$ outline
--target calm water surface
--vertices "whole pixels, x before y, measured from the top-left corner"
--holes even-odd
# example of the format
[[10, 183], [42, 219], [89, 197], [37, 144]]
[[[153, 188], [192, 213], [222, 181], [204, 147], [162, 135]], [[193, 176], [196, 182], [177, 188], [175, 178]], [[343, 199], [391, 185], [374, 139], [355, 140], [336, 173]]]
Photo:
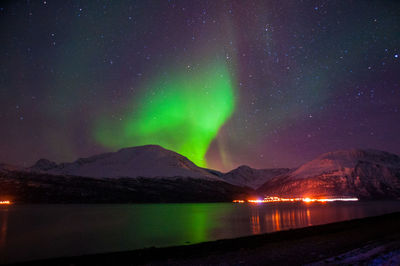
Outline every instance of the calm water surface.
[[0, 263], [55, 257], [127, 250], [156, 246], [182, 245], [226, 238], [230, 238], [309, 226], [400, 211], [400, 202], [388, 201], [372, 202], [304, 203], [273, 203], [257, 205], [222, 203], [200, 204], [150, 204], [92, 205], [17, 205], [0, 207]]

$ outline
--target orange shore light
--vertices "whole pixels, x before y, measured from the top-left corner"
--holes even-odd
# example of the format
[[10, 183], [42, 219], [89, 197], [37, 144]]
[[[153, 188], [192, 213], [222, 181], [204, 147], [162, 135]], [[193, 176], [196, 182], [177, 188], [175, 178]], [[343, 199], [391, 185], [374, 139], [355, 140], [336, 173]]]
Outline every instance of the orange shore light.
[[[307, 203], [316, 202], [327, 203], [325, 202], [344, 201], [358, 201], [358, 198], [348, 198], [344, 197], [332, 198], [308, 198], [310, 197], [302, 198], [283, 198], [274, 196], [272, 197], [266, 197], [263, 199], [250, 199], [246, 201], [249, 203], [255, 203], [259, 204], [260, 203], [281, 202], [303, 202]], [[244, 200], [233, 200], [234, 203], [242, 203], [247, 202]]]
[[5, 201], [0, 201], [0, 205], [8, 205], [12, 203], [8, 200], [3, 200]]

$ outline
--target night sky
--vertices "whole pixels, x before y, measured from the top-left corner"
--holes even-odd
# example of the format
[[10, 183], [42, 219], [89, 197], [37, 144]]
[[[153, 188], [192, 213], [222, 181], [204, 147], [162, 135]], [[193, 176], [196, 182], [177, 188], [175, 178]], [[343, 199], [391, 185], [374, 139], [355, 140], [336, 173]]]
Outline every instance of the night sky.
[[0, 162], [29, 166], [41, 157], [61, 162], [126, 147], [148, 144], [158, 144], [183, 154], [199, 165], [222, 170], [229, 170], [243, 163], [257, 168], [278, 167], [294, 167], [325, 152], [351, 148], [374, 148], [400, 154], [400, 1], [281, 1], [49, 1], [1, 1], [0, 6]]

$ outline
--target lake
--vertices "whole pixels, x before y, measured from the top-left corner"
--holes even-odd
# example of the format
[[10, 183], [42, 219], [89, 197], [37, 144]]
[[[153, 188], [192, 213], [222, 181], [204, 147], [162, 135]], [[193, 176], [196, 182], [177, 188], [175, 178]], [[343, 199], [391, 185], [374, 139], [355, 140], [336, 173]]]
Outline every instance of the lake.
[[400, 201], [379, 201], [375, 202], [344, 202], [322, 203], [270, 203], [258, 205], [225, 203], [185, 204], [133, 204], [53, 205], [20, 205], [0, 206], [0, 263], [5, 263], [46, 258], [138, 249], [140, 248], [190, 244], [220, 239], [237, 237], [328, 223], [400, 211]]

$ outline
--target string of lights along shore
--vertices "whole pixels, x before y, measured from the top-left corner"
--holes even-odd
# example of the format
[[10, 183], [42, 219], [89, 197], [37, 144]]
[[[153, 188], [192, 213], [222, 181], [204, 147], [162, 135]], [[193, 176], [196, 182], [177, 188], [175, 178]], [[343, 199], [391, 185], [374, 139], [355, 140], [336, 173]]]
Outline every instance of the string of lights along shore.
[[155, 144], [182, 154], [199, 166], [226, 171], [243, 164], [256, 168], [295, 167], [325, 152], [356, 147], [367, 147], [400, 154], [400, 105], [400, 39], [399, 4], [395, 1], [327, 1], [321, 0], [285, 1], [98, 1], [16, 1], [0, 2], [1, 61], [0, 76], [0, 161], [29, 167], [40, 158], [50, 158], [60, 163], [132, 146]]

